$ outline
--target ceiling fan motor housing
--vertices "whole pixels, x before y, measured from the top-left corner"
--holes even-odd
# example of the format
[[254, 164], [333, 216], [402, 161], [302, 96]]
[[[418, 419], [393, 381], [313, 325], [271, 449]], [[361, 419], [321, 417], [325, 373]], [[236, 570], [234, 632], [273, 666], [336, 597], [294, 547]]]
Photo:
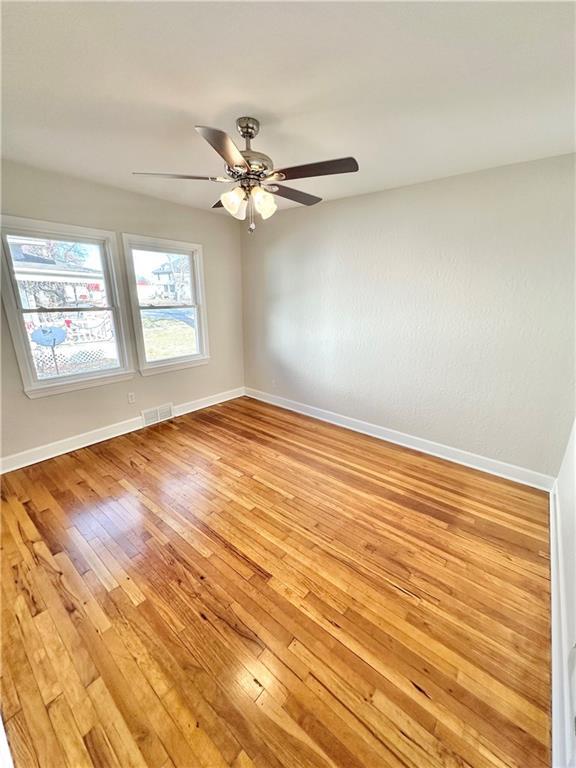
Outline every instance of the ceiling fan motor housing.
[[252, 173], [257, 174], [270, 173], [273, 169], [273, 163], [271, 158], [265, 154], [251, 149], [241, 150], [242, 157], [244, 157], [249, 166]]
[[260, 125], [258, 119], [248, 116], [237, 118], [236, 123], [237, 130], [246, 142], [246, 146], [244, 150], [239, 150], [249, 166], [248, 175], [261, 176], [273, 172], [273, 163], [270, 157], [263, 153], [255, 151], [251, 147], [251, 140], [255, 138], [259, 133]]

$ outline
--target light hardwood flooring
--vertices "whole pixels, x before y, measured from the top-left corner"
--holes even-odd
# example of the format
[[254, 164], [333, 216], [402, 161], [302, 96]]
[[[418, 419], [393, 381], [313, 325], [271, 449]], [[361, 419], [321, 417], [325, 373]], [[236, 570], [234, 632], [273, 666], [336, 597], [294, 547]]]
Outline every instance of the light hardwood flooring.
[[2, 714], [16, 767], [257, 768], [542, 768], [550, 763], [549, 561], [546, 494], [251, 400], [242, 398], [12, 472], [3, 478], [2, 559]]

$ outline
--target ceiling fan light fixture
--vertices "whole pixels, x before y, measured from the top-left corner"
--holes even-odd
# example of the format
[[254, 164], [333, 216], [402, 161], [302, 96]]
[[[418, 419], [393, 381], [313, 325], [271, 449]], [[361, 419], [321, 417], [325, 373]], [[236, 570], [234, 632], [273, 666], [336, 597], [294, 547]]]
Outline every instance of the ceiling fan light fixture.
[[251, 193], [255, 208], [264, 221], [274, 214], [277, 209], [277, 205], [272, 194], [260, 186], [256, 186], [252, 188]]
[[356, 172], [360, 169], [355, 158], [347, 157], [276, 169], [272, 160], [268, 155], [252, 149], [251, 142], [259, 134], [260, 124], [256, 117], [244, 116], [236, 119], [236, 128], [246, 143], [245, 149], [240, 150], [226, 132], [216, 128], [199, 125], [195, 127], [204, 140], [214, 149], [225, 163], [226, 176], [205, 176], [186, 174], [149, 172], [136, 174], [164, 178], [198, 180], [227, 183], [237, 186], [221, 195], [212, 208], [224, 207], [229, 214], [240, 220], [248, 219], [251, 233], [255, 228], [255, 212], [265, 221], [278, 210], [273, 194], [308, 207], [321, 202], [321, 198], [277, 183], [289, 180]]
[[246, 218], [247, 198], [243, 188], [239, 186], [233, 189], [223, 193], [220, 197], [223, 206], [229, 214], [240, 220], [244, 220]]

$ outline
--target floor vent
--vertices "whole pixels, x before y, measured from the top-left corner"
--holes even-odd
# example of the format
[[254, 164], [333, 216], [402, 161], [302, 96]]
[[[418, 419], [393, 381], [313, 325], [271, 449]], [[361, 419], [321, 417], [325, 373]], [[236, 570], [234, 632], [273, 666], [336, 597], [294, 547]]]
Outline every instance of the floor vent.
[[173, 403], [167, 403], [154, 408], [141, 411], [144, 426], [148, 426], [169, 419], [173, 417]]

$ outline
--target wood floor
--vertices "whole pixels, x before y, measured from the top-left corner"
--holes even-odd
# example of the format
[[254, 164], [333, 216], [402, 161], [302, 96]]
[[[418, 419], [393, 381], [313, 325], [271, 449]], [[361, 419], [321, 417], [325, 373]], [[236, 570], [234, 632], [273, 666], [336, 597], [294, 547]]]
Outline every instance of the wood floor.
[[539, 768], [550, 765], [549, 580], [547, 496], [543, 493], [251, 400], [242, 398], [8, 474], [3, 481], [2, 574], [3, 651], [2, 712], [16, 767], [233, 768], [440, 768]]

